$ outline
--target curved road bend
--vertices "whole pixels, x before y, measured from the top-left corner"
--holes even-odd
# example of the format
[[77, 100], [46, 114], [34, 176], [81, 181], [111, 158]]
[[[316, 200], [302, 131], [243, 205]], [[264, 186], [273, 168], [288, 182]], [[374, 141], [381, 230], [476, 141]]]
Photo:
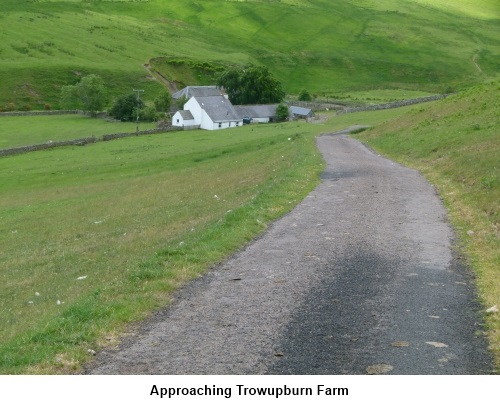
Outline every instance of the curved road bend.
[[180, 291], [173, 304], [144, 324], [140, 333], [124, 342], [120, 347], [100, 352], [86, 371], [92, 374], [363, 374], [369, 373], [406, 374], [488, 374], [493, 368], [480, 325], [480, 308], [475, 298], [472, 276], [454, 257], [451, 249], [452, 233], [446, 221], [446, 213], [435, 191], [416, 171], [403, 167], [377, 155], [342, 132], [318, 137], [318, 145], [328, 165], [322, 176], [322, 183], [290, 213], [273, 224], [264, 235], [205, 276], [191, 283]]

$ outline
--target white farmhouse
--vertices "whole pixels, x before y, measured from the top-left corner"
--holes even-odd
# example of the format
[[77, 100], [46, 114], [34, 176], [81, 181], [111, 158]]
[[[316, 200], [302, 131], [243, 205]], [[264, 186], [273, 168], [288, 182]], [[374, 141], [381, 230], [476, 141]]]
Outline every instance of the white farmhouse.
[[208, 130], [214, 130], [240, 126], [243, 126], [243, 118], [235, 109], [229, 100], [224, 96], [220, 95], [218, 96], [191, 97], [184, 106], [184, 110], [176, 112], [172, 119], [172, 126], [189, 127], [196, 127]]
[[241, 126], [245, 123], [265, 123], [273, 121], [275, 118], [277, 104], [269, 105], [255, 105], [233, 106], [227, 96], [222, 93], [220, 89], [215, 86], [189, 86], [172, 95], [174, 99], [184, 98], [188, 100], [183, 107], [184, 109], [175, 113], [172, 118], [172, 125], [186, 129], [190, 129], [199, 128], [209, 130], [214, 130]]

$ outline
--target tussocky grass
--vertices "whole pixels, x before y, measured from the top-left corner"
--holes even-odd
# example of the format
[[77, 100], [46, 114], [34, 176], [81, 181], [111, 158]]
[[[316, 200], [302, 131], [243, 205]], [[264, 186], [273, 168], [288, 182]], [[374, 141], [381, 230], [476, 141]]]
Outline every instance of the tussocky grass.
[[[460, 242], [458, 247], [467, 262], [474, 270], [477, 277], [477, 287], [485, 309], [500, 304], [500, 242], [499, 238], [500, 164], [500, 134], [498, 130], [500, 123], [498, 113], [500, 109], [500, 83], [494, 82], [476, 87], [467, 91], [428, 105], [415, 106], [407, 113], [356, 136], [380, 152], [411, 167], [417, 168], [436, 186], [448, 209]], [[497, 371], [500, 371], [500, 316], [493, 311], [485, 314], [490, 345], [497, 362]]]

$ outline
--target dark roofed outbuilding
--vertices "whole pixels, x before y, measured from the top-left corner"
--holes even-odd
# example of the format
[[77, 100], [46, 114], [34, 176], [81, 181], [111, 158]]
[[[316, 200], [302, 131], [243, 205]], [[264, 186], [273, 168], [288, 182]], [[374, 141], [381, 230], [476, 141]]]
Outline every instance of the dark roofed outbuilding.
[[271, 122], [275, 119], [276, 113], [277, 104], [269, 104], [267, 105], [244, 105], [234, 106], [237, 112], [243, 117], [248, 119], [252, 122], [257, 122], [262, 123]]
[[289, 109], [291, 114], [294, 119], [300, 119], [300, 118], [305, 119], [312, 118], [314, 115], [314, 111], [313, 113], [312, 109], [301, 107], [294, 106], [290, 106]]
[[192, 97], [198, 97], [219, 96], [224, 93], [216, 86], [188, 86], [171, 95], [173, 99], [178, 99], [184, 97], [188, 100]]

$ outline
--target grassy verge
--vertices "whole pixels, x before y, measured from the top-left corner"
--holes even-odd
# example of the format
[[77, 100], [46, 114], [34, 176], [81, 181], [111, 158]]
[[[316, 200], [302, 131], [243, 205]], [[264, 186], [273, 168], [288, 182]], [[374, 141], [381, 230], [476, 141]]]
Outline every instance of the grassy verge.
[[[0, 117], [0, 149], [45, 143], [51, 141], [62, 141], [94, 136], [98, 137], [107, 134], [135, 132], [136, 128], [136, 124], [127, 122], [110, 122], [103, 119], [92, 118], [80, 115], [62, 115], [58, 116], [52, 116]], [[140, 123], [140, 129], [142, 130], [155, 128], [155, 123]]]
[[[479, 293], [486, 309], [500, 304], [500, 244], [499, 237], [500, 165], [499, 161], [500, 151], [499, 117], [500, 83], [490, 83], [430, 105], [416, 106], [408, 113], [357, 135], [359, 139], [367, 142], [375, 149], [404, 164], [418, 169], [437, 187], [446, 204], [459, 239], [459, 248], [464, 252], [468, 263], [475, 271]], [[496, 358], [498, 371], [500, 371], [500, 317], [497, 312], [484, 313], [491, 348]]]
[[0, 373], [74, 373], [88, 357], [87, 350], [114, 343], [128, 323], [142, 319], [155, 309], [168, 304], [171, 291], [219, 261], [264, 230], [267, 223], [288, 211], [316, 184], [323, 164], [315, 148], [314, 136], [321, 130], [318, 126], [291, 123], [278, 125], [260, 125], [215, 132], [201, 131], [184, 132], [124, 139], [77, 148], [63, 148], [0, 159], [0, 243], [2, 247], [0, 282]]

